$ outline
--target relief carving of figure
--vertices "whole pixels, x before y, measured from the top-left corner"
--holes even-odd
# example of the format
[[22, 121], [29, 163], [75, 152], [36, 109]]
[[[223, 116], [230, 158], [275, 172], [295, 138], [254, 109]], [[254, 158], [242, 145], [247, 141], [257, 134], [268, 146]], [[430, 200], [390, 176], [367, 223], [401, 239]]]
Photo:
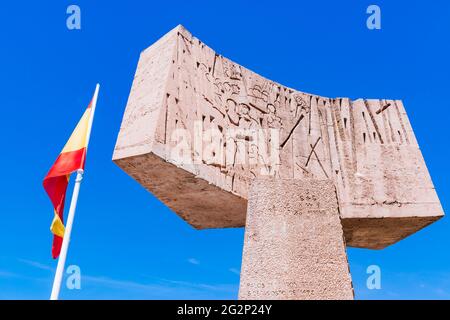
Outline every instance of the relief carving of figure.
[[[311, 106], [304, 100], [305, 99], [298, 94], [296, 95], [294, 95], [294, 104], [295, 108], [294, 119], [295, 118], [296, 118], [303, 114], [305, 116], [310, 113]], [[294, 111], [294, 110], [290, 110], [293, 111]]]
[[265, 116], [265, 121], [268, 128], [275, 128], [280, 129], [282, 126], [282, 122], [281, 118], [277, 116], [275, 106], [272, 104], [268, 104], [267, 107], [268, 112]]

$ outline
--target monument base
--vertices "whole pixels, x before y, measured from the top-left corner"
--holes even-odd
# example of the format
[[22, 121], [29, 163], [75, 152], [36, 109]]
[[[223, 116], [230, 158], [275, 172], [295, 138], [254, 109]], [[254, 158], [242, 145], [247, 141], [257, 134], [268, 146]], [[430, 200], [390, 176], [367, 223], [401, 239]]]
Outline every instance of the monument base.
[[249, 191], [248, 205], [239, 295], [239, 299], [353, 299], [354, 297], [347, 257], [335, 187], [331, 180], [302, 179], [303, 180], [288, 179], [258, 178], [253, 181]]

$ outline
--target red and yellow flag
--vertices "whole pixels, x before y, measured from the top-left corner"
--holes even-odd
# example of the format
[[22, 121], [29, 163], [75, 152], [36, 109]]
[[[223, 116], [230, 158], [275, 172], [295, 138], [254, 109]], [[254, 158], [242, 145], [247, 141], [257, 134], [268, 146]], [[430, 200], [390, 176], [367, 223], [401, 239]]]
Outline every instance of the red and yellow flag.
[[70, 174], [79, 169], [84, 169], [85, 160], [86, 154], [89, 124], [92, 110], [91, 106], [91, 102], [76, 127], [63, 149], [44, 179], [43, 184], [44, 188], [48, 195], [53, 205], [54, 211], [54, 217], [50, 229], [54, 236], [52, 250], [52, 255], [55, 260], [59, 256], [63, 239], [65, 229], [63, 215], [66, 192], [69, 181]]

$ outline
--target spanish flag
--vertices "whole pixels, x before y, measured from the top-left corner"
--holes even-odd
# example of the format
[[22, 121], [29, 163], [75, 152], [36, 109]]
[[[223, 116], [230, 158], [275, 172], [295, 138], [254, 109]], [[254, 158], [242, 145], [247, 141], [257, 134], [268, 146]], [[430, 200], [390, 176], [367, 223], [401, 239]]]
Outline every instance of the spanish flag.
[[50, 229], [54, 236], [53, 240], [52, 253], [54, 260], [59, 256], [65, 231], [63, 214], [67, 188], [69, 181], [70, 174], [80, 169], [84, 169], [88, 140], [88, 133], [91, 122], [90, 120], [92, 111], [92, 101], [87, 108], [65, 146], [46, 176], [43, 181], [43, 186], [53, 205], [54, 211], [54, 217]]

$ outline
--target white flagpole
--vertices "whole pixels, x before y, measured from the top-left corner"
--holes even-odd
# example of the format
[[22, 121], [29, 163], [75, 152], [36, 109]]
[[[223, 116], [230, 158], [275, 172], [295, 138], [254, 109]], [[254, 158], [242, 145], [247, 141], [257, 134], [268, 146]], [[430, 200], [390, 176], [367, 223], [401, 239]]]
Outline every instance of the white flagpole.
[[[62, 245], [58, 262], [55, 276], [52, 290], [50, 300], [58, 300], [60, 290], [62, 281], [67, 254], [73, 222], [75, 214], [76, 208], [80, 187], [81, 182], [83, 178], [83, 169], [77, 170], [77, 174], [74, 187], [69, 211], [63, 239]], [[86, 151], [89, 144], [90, 137], [97, 101], [99, 89], [99, 85], [97, 83], [91, 107], [92, 109], [87, 132]]]

